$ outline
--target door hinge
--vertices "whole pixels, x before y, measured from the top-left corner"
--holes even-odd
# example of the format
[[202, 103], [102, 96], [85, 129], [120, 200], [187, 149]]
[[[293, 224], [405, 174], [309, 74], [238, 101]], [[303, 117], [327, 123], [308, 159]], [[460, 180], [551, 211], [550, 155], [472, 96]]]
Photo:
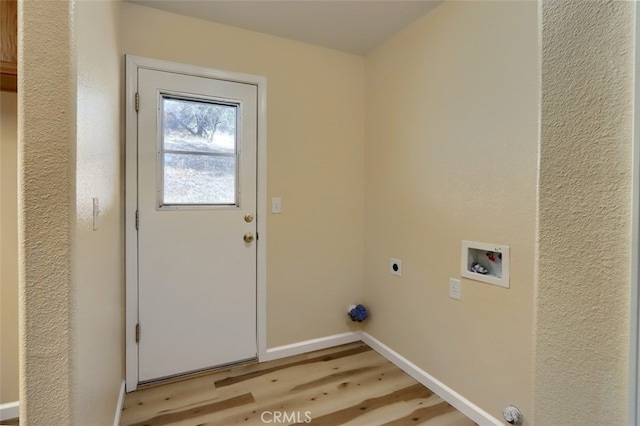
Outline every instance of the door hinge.
[[135, 337], [136, 343], [139, 343], [140, 339], [140, 323], [136, 324], [135, 333]]
[[136, 230], [139, 230], [139, 212], [140, 211], [136, 210], [135, 217], [135, 226]]
[[138, 111], [139, 111], [139, 101], [140, 99], [139, 94], [137, 91], [135, 94], [135, 110]]

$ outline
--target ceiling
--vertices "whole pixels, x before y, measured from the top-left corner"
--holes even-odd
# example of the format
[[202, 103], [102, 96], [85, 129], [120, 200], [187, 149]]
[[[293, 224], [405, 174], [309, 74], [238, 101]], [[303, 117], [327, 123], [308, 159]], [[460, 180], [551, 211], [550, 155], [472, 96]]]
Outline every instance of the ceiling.
[[365, 55], [400, 30], [438, 5], [443, 0], [126, 0], [126, 1], [188, 16], [317, 45], [361, 55]]

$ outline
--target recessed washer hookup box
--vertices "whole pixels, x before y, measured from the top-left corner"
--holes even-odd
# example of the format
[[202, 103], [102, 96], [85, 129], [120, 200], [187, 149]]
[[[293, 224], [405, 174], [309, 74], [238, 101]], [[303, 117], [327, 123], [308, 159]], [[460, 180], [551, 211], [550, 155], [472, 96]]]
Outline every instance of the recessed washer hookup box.
[[477, 242], [462, 240], [461, 274], [463, 277], [500, 286], [505, 288], [509, 288], [509, 247], [504, 245]]

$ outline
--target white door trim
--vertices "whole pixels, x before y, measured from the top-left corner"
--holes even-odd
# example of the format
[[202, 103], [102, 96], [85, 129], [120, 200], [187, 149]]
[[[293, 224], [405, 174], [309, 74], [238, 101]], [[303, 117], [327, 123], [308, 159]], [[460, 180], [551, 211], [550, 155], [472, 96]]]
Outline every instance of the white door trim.
[[257, 232], [259, 237], [257, 241], [257, 287], [256, 291], [257, 303], [256, 309], [258, 360], [264, 360], [267, 354], [266, 345], [266, 268], [267, 228], [266, 224], [267, 212], [267, 173], [266, 168], [267, 150], [266, 105], [267, 82], [265, 77], [240, 73], [224, 71], [137, 56], [126, 55], [125, 116], [125, 175], [125, 248], [126, 254], [125, 283], [125, 340], [126, 392], [136, 391], [138, 383], [138, 349], [136, 341], [136, 326], [138, 322], [138, 279], [137, 234], [135, 226], [138, 194], [137, 177], [137, 113], [135, 109], [135, 95], [138, 90], [138, 69], [142, 68], [256, 85], [258, 94], [257, 104], [258, 110], [257, 151]]

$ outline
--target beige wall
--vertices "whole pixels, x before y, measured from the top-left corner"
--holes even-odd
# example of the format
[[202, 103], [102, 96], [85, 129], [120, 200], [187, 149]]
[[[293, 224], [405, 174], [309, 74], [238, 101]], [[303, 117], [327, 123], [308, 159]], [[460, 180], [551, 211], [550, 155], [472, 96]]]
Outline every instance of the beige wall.
[[632, 134], [633, 88], [634, 6], [632, 2], [567, 2], [543, 1], [542, 6], [542, 64], [540, 170], [538, 218], [538, 278], [535, 337], [535, 423], [565, 425], [626, 424], [630, 280]]
[[[107, 1], [79, 1], [74, 8], [74, 34], [77, 65], [77, 134], [75, 190], [76, 225], [73, 252], [74, 314], [73, 333], [73, 420], [75, 425], [112, 424], [119, 391], [124, 375], [123, 313], [124, 295], [124, 276], [123, 159], [123, 140], [121, 135], [123, 62], [120, 50], [119, 27], [120, 2]], [[98, 198], [100, 207], [99, 230], [93, 231], [93, 198]]]
[[0, 404], [18, 401], [18, 318], [17, 225], [17, 93], [0, 92], [0, 272]]
[[[365, 299], [373, 314], [365, 330], [497, 418], [502, 418], [502, 408], [513, 403], [529, 416], [532, 408], [532, 335], [534, 278], [535, 213], [538, 119], [537, 10], [535, 2], [445, 2], [367, 56], [365, 180]], [[448, 294], [449, 277], [460, 278], [461, 243], [463, 239], [511, 246], [511, 280], [509, 289], [462, 278], [462, 301], [452, 300]], [[403, 260], [403, 276], [399, 279], [388, 272], [390, 257]]]
[[[351, 326], [346, 315], [347, 305], [361, 301], [362, 295], [363, 230], [363, 210], [364, 58], [279, 38], [224, 26], [131, 4], [123, 4], [122, 29], [123, 52], [130, 54], [264, 76], [268, 78], [268, 151], [267, 155], [268, 197], [282, 197], [283, 214], [267, 216], [268, 242], [268, 327], [267, 346], [272, 347], [349, 331]], [[161, 27], [164, 31], [148, 31]]]

